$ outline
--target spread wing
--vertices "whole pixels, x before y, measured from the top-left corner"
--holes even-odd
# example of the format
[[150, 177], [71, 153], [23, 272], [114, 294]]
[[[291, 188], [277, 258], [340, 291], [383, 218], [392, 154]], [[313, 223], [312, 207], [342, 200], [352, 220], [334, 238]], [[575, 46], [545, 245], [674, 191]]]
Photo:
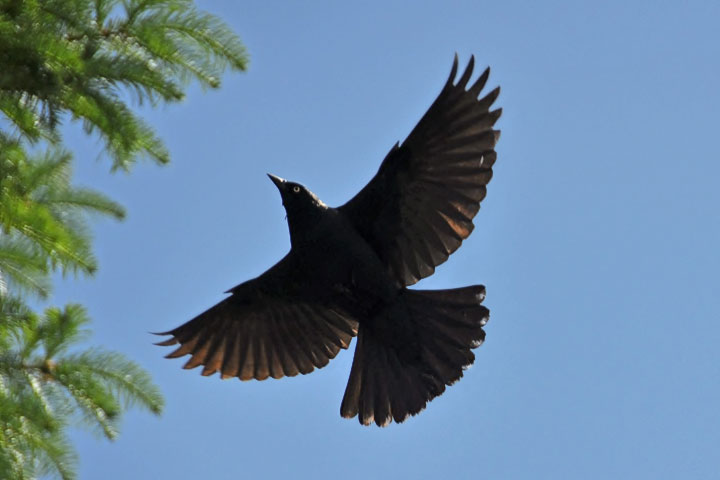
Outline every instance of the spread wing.
[[302, 285], [293, 280], [286, 262], [282, 261], [261, 276], [231, 289], [232, 295], [188, 322], [160, 335], [172, 335], [170, 339], [157, 344], [163, 346], [180, 345], [166, 358], [175, 358], [190, 354], [190, 358], [183, 368], [189, 369], [203, 365], [202, 375], [207, 376], [219, 371], [222, 378], [238, 377], [242, 380], [276, 378], [309, 373], [326, 365], [342, 348], [346, 349], [357, 332], [358, 323], [327, 302], [307, 299], [307, 295], [302, 295]]
[[435, 101], [402, 145], [396, 144], [387, 155], [373, 179], [355, 197], [339, 208], [354, 224], [360, 233], [372, 246], [400, 284], [410, 285], [433, 273], [436, 266], [444, 262], [470, 234], [474, 227], [472, 222], [486, 193], [486, 186], [492, 176], [492, 167], [496, 159], [494, 148], [500, 133], [492, 128], [501, 114], [501, 109], [489, 110], [499, 93], [499, 87], [477, 99], [489, 76], [489, 68], [466, 90], [467, 85], [473, 71], [474, 61], [473, 56], [457, 84], [453, 84], [459, 62], [456, 54], [448, 81]]

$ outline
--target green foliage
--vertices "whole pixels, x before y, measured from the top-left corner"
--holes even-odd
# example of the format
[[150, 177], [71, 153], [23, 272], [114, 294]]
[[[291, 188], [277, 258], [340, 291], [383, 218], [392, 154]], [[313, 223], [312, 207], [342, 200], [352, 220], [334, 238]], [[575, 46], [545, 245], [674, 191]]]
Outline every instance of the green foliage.
[[29, 156], [18, 142], [0, 137], [0, 229], [0, 286], [7, 290], [7, 282], [13, 282], [15, 286], [43, 296], [47, 295], [49, 286], [48, 274], [59, 267], [63, 271], [93, 273], [97, 267], [91, 248], [85, 217], [92, 213], [111, 216], [119, 219], [124, 217], [124, 210], [121, 206], [99, 193], [89, 189], [73, 187], [70, 183], [71, 173], [71, 157], [68, 152], [58, 149], [47, 150], [43, 155]]
[[123, 409], [132, 405], [142, 407], [156, 414], [162, 412], [163, 397], [146, 372], [120, 354], [92, 348], [76, 354], [70, 351], [74, 344], [86, 338], [89, 332], [84, 328], [89, 322], [86, 312], [80, 305], [68, 305], [63, 309], [47, 308], [42, 316], [33, 315], [19, 300], [0, 296], [0, 313], [4, 319], [12, 319], [0, 331], [0, 394], [0, 474], [5, 474], [4, 478], [24, 478], [47, 473], [56, 474], [62, 478], [73, 478], [75, 455], [64, 434], [64, 426], [71, 424], [85, 424], [110, 439], [115, 438]]
[[97, 191], [71, 185], [72, 154], [62, 148], [61, 125], [65, 120], [80, 121], [87, 133], [100, 136], [114, 168], [128, 170], [138, 158], [148, 157], [162, 164], [170, 160], [166, 148], [150, 126], [133, 112], [126, 101], [157, 103], [181, 101], [188, 81], [197, 80], [203, 87], [218, 88], [223, 69], [245, 70], [248, 57], [239, 39], [222, 21], [197, 9], [191, 0], [0, 0], [0, 479], [26, 479], [49, 475], [65, 479], [75, 478], [77, 457], [65, 434], [68, 427], [84, 424], [110, 440], [116, 436], [123, 411], [135, 405], [158, 415], [164, 406], [161, 394], [145, 371], [122, 355], [97, 348], [78, 349], [77, 344], [87, 338], [89, 318], [81, 305], [47, 308], [42, 315], [32, 312], [21, 295], [48, 296], [51, 272], [93, 274], [97, 269], [87, 222], [92, 215], [123, 219], [124, 208]]
[[127, 91], [139, 102], [178, 101], [184, 97], [183, 87], [194, 78], [204, 86], [217, 89], [220, 85], [220, 76], [226, 67], [245, 71], [248, 61], [246, 51], [237, 36], [218, 18], [198, 10], [191, 0], [0, 0], [0, 110], [15, 127], [19, 136], [31, 141], [43, 139], [55, 142], [59, 140], [58, 126], [65, 111], [75, 120], [81, 120], [87, 133], [97, 133], [103, 140], [116, 168], [128, 169], [136, 158], [145, 156], [163, 164], [169, 160], [168, 152], [153, 130], [129, 108], [123, 99]]
[[[61, 149], [52, 148], [41, 154], [28, 154], [19, 142], [0, 134], [0, 478], [21, 479], [50, 474], [66, 478], [74, 478], [75, 455], [64, 434], [67, 426], [78, 423], [75, 412], [83, 412], [81, 419], [88, 423], [90, 410], [98, 420], [94, 422], [110, 439], [114, 436], [122, 407], [132, 402], [119, 403], [125, 396], [158, 414], [163, 401], [146, 373], [117, 354], [93, 350], [78, 354], [68, 353], [72, 345], [84, 339], [87, 333], [82, 327], [89, 322], [84, 310], [79, 305], [68, 305], [64, 310], [49, 308], [42, 317], [34, 314], [14, 292], [34, 293], [42, 297], [47, 295], [50, 286], [49, 275], [52, 271], [79, 271], [90, 274], [98, 267], [92, 253], [86, 218], [90, 214], [108, 215], [117, 218], [125, 216], [122, 207], [95, 191], [71, 186], [71, 156]], [[97, 361], [97, 372], [88, 367], [88, 361]], [[124, 383], [111, 376], [119, 377], [128, 378]]]

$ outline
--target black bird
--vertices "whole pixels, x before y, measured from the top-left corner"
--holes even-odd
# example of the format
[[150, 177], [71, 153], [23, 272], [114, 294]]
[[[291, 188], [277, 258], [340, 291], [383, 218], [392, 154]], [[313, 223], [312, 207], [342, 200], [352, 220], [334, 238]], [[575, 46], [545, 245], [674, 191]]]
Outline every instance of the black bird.
[[291, 244], [290, 252], [268, 271], [227, 291], [232, 295], [188, 322], [163, 334], [173, 336], [159, 345], [181, 345], [166, 357], [192, 356], [183, 368], [203, 367], [202, 376], [220, 372], [221, 378], [238, 377], [242, 380], [276, 378], [305, 374], [324, 366], [357, 335], [358, 339], [350, 376], [341, 407], [341, 416], [351, 418], [357, 414], [362, 425], [400, 422], [417, 413], [463, 375], [463, 369], [475, 361], [472, 350], [484, 341], [489, 311], [482, 304], [486, 289], [481, 285], [445, 290], [419, 290], [405, 288], [432, 274], [436, 266], [446, 261], [473, 229], [473, 220], [486, 193], [496, 155], [494, 148], [501, 132], [492, 129], [502, 110], [489, 110], [499, 93], [499, 87], [477, 99], [488, 78], [489, 68], [467, 89], [473, 71], [474, 57], [455, 85], [458, 62], [457, 54], [448, 80], [441, 93], [405, 141], [392, 147], [372, 180], [352, 200], [337, 208], [329, 207], [303, 185], [269, 175], [280, 192], [287, 215]]

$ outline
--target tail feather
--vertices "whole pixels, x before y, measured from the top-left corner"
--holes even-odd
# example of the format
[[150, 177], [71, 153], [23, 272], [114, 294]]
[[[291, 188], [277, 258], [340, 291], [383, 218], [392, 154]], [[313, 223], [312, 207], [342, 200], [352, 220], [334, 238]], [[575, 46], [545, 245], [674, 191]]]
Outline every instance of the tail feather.
[[382, 368], [386, 375], [374, 377], [374, 393], [373, 418], [377, 416], [377, 420], [384, 424], [386, 419], [389, 424], [389, 422], [391, 412], [389, 384], [393, 380], [386, 378], [390, 373], [387, 367], [388, 363], [385, 349], [377, 349], [377, 355], [376, 362], [378, 367]]
[[[489, 310], [480, 304], [485, 298], [485, 289], [480, 285], [450, 290], [405, 290], [400, 300], [404, 305], [399, 309], [392, 309], [394, 315], [401, 311], [405, 318], [382, 318], [388, 322], [406, 322], [410, 329], [406, 334], [413, 338], [388, 339], [376, 328], [361, 323], [352, 369], [341, 408], [341, 416], [348, 418], [358, 415], [359, 421], [366, 426], [373, 422], [382, 427], [393, 421], [399, 423], [423, 410], [429, 401], [443, 393], [445, 388], [461, 378], [465, 369], [474, 362], [475, 357], [471, 349], [478, 347], [486, 337], [483, 328], [489, 317]], [[408, 353], [408, 346], [412, 346], [416, 351]]]

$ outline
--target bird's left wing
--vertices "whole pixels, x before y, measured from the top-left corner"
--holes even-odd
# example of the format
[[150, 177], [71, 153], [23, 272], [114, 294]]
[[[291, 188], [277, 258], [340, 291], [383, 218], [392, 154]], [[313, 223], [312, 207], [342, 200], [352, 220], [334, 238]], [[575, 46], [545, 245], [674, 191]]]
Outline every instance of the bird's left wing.
[[494, 148], [500, 133], [492, 128], [501, 113], [501, 109], [489, 110], [499, 93], [499, 87], [478, 99], [489, 75], [489, 68], [468, 88], [474, 62], [472, 57], [460, 79], [454, 84], [459, 62], [456, 55], [449, 79], [438, 97], [402, 145], [396, 144], [387, 155], [375, 177], [351, 200], [339, 208], [374, 249], [400, 284], [410, 285], [433, 273], [435, 267], [445, 261], [470, 234], [473, 228], [472, 221], [486, 193], [486, 186], [492, 176], [492, 167], [497, 157]]
[[298, 286], [283, 274], [283, 261], [262, 276], [232, 289], [232, 295], [186, 323], [160, 335], [172, 335], [170, 339], [157, 344], [163, 346], [180, 345], [166, 357], [173, 358], [192, 355], [183, 368], [189, 369], [203, 365], [202, 376], [220, 372], [222, 378], [238, 377], [243, 380], [274, 378], [310, 373], [316, 368], [323, 368], [342, 348], [346, 349], [358, 330], [357, 322], [329, 303], [290, 294]]

